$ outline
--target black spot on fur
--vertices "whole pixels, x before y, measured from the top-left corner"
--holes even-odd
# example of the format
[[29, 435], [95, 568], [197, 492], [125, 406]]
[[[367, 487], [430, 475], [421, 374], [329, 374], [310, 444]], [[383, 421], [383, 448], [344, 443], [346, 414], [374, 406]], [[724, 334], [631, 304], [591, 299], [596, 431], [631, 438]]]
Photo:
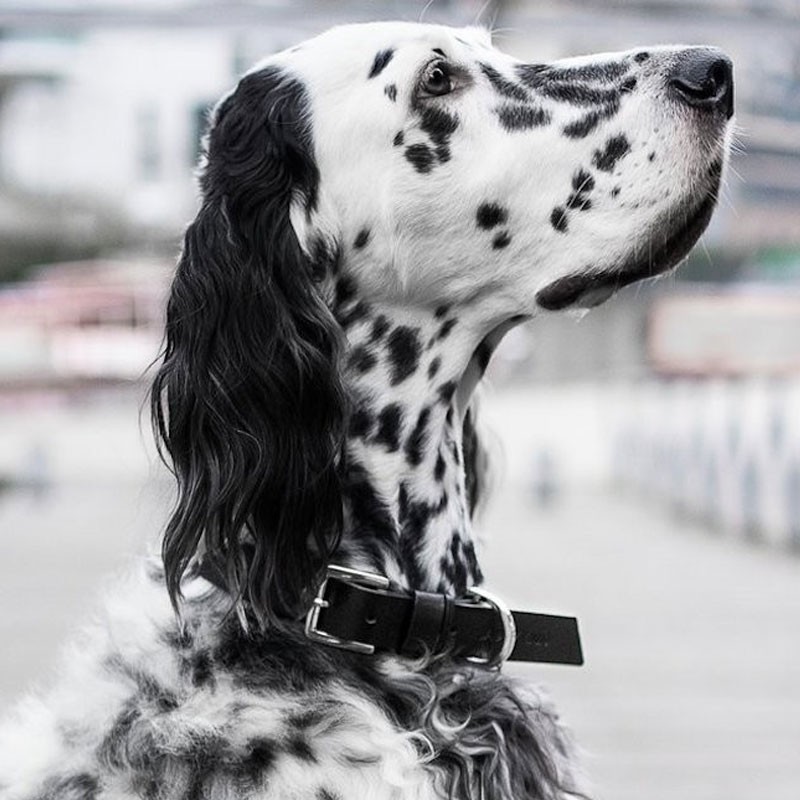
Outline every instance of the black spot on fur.
[[427, 427], [431, 411], [430, 407], [425, 407], [420, 412], [415, 426], [408, 438], [405, 445], [405, 452], [408, 463], [412, 466], [417, 466], [421, 463], [423, 454], [423, 449], [427, 440]]
[[441, 401], [445, 404], [449, 404], [455, 393], [457, 386], [456, 381], [448, 381], [441, 385], [438, 390], [438, 394]]
[[349, 363], [351, 367], [361, 374], [365, 374], [374, 368], [377, 363], [377, 358], [373, 351], [368, 347], [364, 345], [359, 345], [352, 350], [349, 359]]
[[444, 144], [442, 145], [436, 145], [435, 152], [436, 156], [440, 163], [444, 163], [450, 160], [451, 156], [451, 152], [449, 146]]
[[404, 142], [404, 131], [398, 131], [395, 136], [393, 140], [393, 145], [397, 147], [402, 146]]
[[620, 89], [620, 93], [630, 93], [634, 91], [637, 85], [637, 78], [632, 76], [628, 78], [621, 84]]
[[338, 314], [337, 317], [341, 326], [346, 329], [353, 325], [356, 322], [368, 317], [370, 312], [369, 306], [364, 301], [360, 301], [346, 312]]
[[304, 761], [311, 763], [317, 763], [318, 759], [306, 738], [301, 735], [297, 735], [290, 738], [286, 746], [287, 752], [292, 756]]
[[614, 82], [625, 74], [629, 68], [625, 62], [607, 62], [609, 63], [588, 64], [572, 67], [547, 67], [544, 73], [545, 78], [550, 81], [561, 82], [583, 82], [610, 83]]
[[501, 125], [509, 132], [528, 130], [549, 124], [551, 117], [549, 113], [543, 109], [535, 106], [505, 105], [496, 110]]
[[422, 143], [418, 143], [409, 146], [405, 149], [404, 154], [407, 160], [413, 165], [417, 172], [425, 174], [432, 170], [434, 161], [434, 153], [428, 145]]
[[394, 49], [387, 49], [378, 52], [375, 57], [369, 73], [368, 78], [371, 79], [379, 75], [385, 68], [391, 60], [394, 54]]
[[650, 58], [650, 54], [645, 51], [637, 53], [634, 57], [634, 61], [638, 63], [642, 63], [646, 61]]
[[619, 196], [621, 189], [619, 186], [617, 186], [613, 188], [611, 192], [611, 196], [615, 198]]
[[346, 277], [342, 277], [336, 282], [335, 293], [335, 303], [337, 307], [341, 306], [353, 299], [356, 293], [356, 287], [355, 282], [350, 278]]
[[648, 155], [648, 160], [649, 162], [653, 162], [655, 159], [655, 152], [650, 152]]
[[595, 129], [602, 119], [601, 115], [597, 111], [592, 111], [580, 119], [565, 126], [562, 131], [568, 138], [578, 139], [584, 138]]
[[442, 56], [442, 57], [446, 57], [446, 55], [444, 51], [440, 48], [434, 48], [433, 47], [432, 52], [436, 53]]
[[554, 208], [551, 214], [550, 219], [551, 224], [554, 229], [560, 232], [566, 232], [567, 228], [567, 217], [566, 210], [562, 207], [559, 206]]
[[435, 144], [445, 143], [450, 136], [457, 130], [459, 122], [457, 116], [435, 106], [428, 106], [422, 111], [420, 128], [427, 133]]
[[460, 533], [457, 529], [452, 532], [450, 551], [450, 559], [442, 558], [442, 566], [445, 576], [450, 582], [453, 588], [452, 592], [458, 596], [463, 594], [467, 589], [467, 574], [466, 561], [462, 556], [462, 542]]
[[390, 101], [396, 102], [397, 96], [397, 89], [396, 85], [392, 83], [384, 87], [384, 92]]
[[598, 126], [600, 122], [614, 117], [619, 110], [619, 101], [607, 104], [599, 109], [593, 110], [576, 121], [567, 125], [563, 129], [563, 133], [569, 138], [579, 139], [584, 138]]
[[593, 164], [602, 171], [607, 172], [611, 172], [619, 161], [631, 150], [628, 139], [624, 135], [620, 134], [609, 139], [602, 150], [596, 150], [593, 156]]
[[393, 403], [381, 410], [378, 416], [378, 429], [375, 435], [375, 441], [385, 445], [390, 452], [394, 452], [398, 450], [400, 446], [400, 435], [402, 424], [402, 411], [399, 404]]
[[429, 517], [428, 509], [426, 504], [412, 503], [408, 496], [408, 491], [405, 483], [401, 483], [399, 494], [398, 509], [398, 514], [401, 530], [400, 552], [403, 570], [412, 585], [420, 585], [422, 581], [422, 571], [419, 558], [421, 546]]
[[551, 99], [577, 106], [599, 106], [612, 105], [619, 102], [619, 90], [615, 88], [609, 89], [602, 89], [590, 87], [583, 84], [558, 83], [556, 84], [548, 84], [540, 88], [540, 92]]
[[392, 331], [387, 340], [388, 355], [392, 372], [391, 379], [391, 385], [397, 385], [414, 373], [418, 367], [421, 350], [418, 333], [415, 329], [405, 326], [399, 326]]
[[369, 239], [370, 235], [369, 229], [365, 228], [360, 230], [354, 242], [354, 246], [356, 249], [360, 249], [364, 247], [367, 243]]
[[401, 526], [400, 554], [403, 570], [412, 585], [422, 585], [422, 569], [420, 563], [420, 556], [423, 545], [428, 524], [431, 519], [438, 516], [446, 509], [448, 498], [447, 493], [443, 492], [439, 500], [433, 503], [412, 500], [409, 496], [406, 484], [401, 482], [398, 505], [398, 516]]
[[569, 209], [585, 211], [591, 209], [591, 201], [587, 195], [579, 192], [571, 193], [566, 202], [566, 205]]
[[586, 193], [591, 192], [594, 188], [595, 182], [591, 174], [582, 169], [578, 169], [573, 175], [572, 180], [572, 187], [577, 192]]
[[441, 366], [441, 360], [438, 356], [433, 358], [428, 367], [427, 374], [429, 379], [434, 378], [438, 372]]
[[572, 183], [573, 192], [567, 200], [566, 205], [569, 209], [586, 211], [591, 207], [591, 202], [588, 195], [593, 191], [595, 184], [594, 178], [589, 173], [580, 168], [573, 176]]
[[526, 102], [529, 98], [529, 94], [523, 87], [507, 78], [500, 73], [493, 67], [484, 63], [479, 64], [481, 70], [496, 91], [504, 97], [521, 102]]
[[438, 340], [442, 340], [448, 337], [453, 328], [457, 323], [457, 318], [450, 318], [452, 319], [445, 320], [440, 327], [436, 335]]
[[581, 67], [560, 69], [536, 64], [527, 64], [517, 65], [515, 70], [520, 81], [530, 88], [551, 99], [576, 105], [604, 105], [619, 101], [619, 91], [616, 87], [602, 88], [590, 86], [581, 81], [592, 80], [596, 82], [609, 83], [624, 74], [626, 67], [622, 63], [615, 65], [588, 65]]
[[495, 203], [483, 203], [477, 208], [476, 219], [479, 227], [487, 230], [506, 222], [508, 217], [508, 211]]
[[436, 307], [434, 311], [434, 316], [437, 320], [441, 318], [447, 314], [450, 308], [450, 304], [443, 304]]
[[324, 722], [328, 719], [326, 713], [320, 709], [310, 708], [288, 716], [287, 720], [288, 724], [302, 731]]
[[394, 549], [396, 542], [396, 526], [391, 514], [373, 486], [363, 466], [351, 463], [348, 467], [346, 480], [343, 487], [343, 492], [349, 506], [352, 523], [350, 534], [351, 539], [356, 542], [360, 550], [369, 556], [375, 568], [382, 572], [384, 553]]
[[446, 468], [446, 463], [441, 453], [441, 451], [437, 456], [437, 458], [434, 469], [434, 478], [437, 482], [441, 482], [443, 478]]
[[176, 625], [175, 627], [164, 631], [162, 639], [167, 643], [170, 648], [178, 650], [184, 650], [192, 647], [194, 641], [194, 637], [192, 632], [187, 625], [180, 626]]
[[194, 654], [189, 662], [190, 675], [193, 686], [198, 687], [209, 686], [214, 685], [215, 681], [212, 658], [208, 651], [203, 650]]
[[370, 334], [370, 343], [376, 343], [380, 341], [386, 333], [390, 327], [388, 319], [383, 315], [379, 315], [373, 322], [372, 328]]
[[452, 135], [458, 127], [458, 117], [434, 106], [428, 106], [423, 111], [421, 117], [421, 129], [429, 135], [431, 141], [435, 148], [436, 155], [439, 161], [443, 163], [451, 158], [449, 146]]
[[[479, 585], [483, 582], [484, 577], [477, 558], [474, 545], [472, 541], [462, 541], [461, 546], [462, 553], [466, 563], [467, 573], [472, 577], [472, 585]], [[471, 512], [474, 507], [474, 503], [468, 489], [468, 495]]]
[[538, 89], [544, 81], [543, 77], [547, 70], [547, 66], [543, 64], [520, 64], [515, 66], [515, 72], [522, 83], [531, 88]]
[[374, 419], [373, 415], [368, 408], [362, 406], [355, 409], [350, 416], [349, 425], [349, 432], [352, 437], [359, 438], [366, 438], [370, 435], [374, 423]]
[[508, 246], [511, 241], [511, 236], [507, 229], [496, 234], [493, 239], [492, 244], [493, 249], [502, 249]]
[[335, 274], [338, 268], [338, 252], [331, 248], [321, 236], [314, 236], [310, 243], [310, 252], [312, 263], [312, 278], [317, 281], [323, 280], [329, 274]]
[[267, 738], [259, 737], [248, 742], [246, 746], [246, 754], [240, 765], [242, 772], [254, 785], [261, 785], [272, 769], [279, 753], [277, 742]]

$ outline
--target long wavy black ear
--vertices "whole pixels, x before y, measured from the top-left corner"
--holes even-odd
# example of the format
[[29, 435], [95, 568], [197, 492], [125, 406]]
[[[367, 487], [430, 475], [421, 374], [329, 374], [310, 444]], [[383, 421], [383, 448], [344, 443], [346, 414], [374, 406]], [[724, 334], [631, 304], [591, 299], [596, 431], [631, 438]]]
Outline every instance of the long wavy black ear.
[[202, 207], [188, 230], [168, 302], [164, 359], [155, 378], [151, 396], [154, 430], [169, 455], [178, 484], [178, 500], [162, 541], [168, 591], [177, 609], [182, 577], [199, 550], [221, 570], [240, 611], [248, 605], [261, 625], [300, 615], [341, 532], [342, 512], [338, 468], [344, 444], [345, 396], [338, 367], [341, 332], [319, 290], [319, 278], [326, 269], [303, 252], [290, 222], [290, 206], [315, 203], [319, 177], [314, 159], [306, 95], [302, 84], [273, 67], [247, 75], [216, 110], [207, 144], [207, 160], [201, 179]]

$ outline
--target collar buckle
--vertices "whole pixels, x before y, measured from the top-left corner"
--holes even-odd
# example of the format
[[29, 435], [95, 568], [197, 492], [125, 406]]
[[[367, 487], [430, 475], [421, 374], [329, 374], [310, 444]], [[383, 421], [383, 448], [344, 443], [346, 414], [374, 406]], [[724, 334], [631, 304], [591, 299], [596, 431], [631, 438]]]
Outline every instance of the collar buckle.
[[376, 573], [362, 571], [331, 564], [327, 567], [325, 577], [320, 586], [306, 617], [305, 624], [305, 634], [308, 639], [321, 644], [362, 654], [372, 655], [375, 651], [375, 647], [367, 643], [342, 639], [318, 629], [319, 617], [322, 609], [328, 608], [330, 604], [326, 597], [328, 582], [331, 578], [361, 587], [379, 589], [388, 589], [390, 585], [389, 579]]

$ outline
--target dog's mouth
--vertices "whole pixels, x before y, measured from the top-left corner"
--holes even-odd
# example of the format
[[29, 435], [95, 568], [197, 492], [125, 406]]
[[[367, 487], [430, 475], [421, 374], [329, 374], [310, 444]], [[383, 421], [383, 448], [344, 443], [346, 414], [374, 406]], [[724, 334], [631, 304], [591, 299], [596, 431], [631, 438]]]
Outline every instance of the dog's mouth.
[[657, 245], [658, 234], [651, 237], [646, 248], [649, 252], [643, 257], [641, 248], [620, 266], [596, 271], [588, 270], [558, 279], [539, 291], [536, 296], [537, 305], [547, 310], [560, 310], [573, 306], [581, 308], [591, 308], [604, 302], [620, 289], [631, 283], [662, 274], [680, 263], [687, 255], [708, 225], [716, 204], [719, 182], [715, 181], [714, 185], [704, 196], [698, 205], [686, 215], [686, 222], [677, 228]]

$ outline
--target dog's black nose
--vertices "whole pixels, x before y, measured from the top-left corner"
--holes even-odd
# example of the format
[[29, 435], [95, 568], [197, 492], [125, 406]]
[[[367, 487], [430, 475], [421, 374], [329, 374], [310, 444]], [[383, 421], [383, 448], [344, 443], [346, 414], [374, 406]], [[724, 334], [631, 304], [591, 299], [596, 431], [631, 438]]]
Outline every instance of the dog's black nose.
[[733, 70], [731, 60], [719, 49], [698, 47], [687, 49], [680, 53], [668, 76], [668, 83], [673, 95], [681, 102], [697, 108], [724, 113], [728, 119], [733, 115]]

